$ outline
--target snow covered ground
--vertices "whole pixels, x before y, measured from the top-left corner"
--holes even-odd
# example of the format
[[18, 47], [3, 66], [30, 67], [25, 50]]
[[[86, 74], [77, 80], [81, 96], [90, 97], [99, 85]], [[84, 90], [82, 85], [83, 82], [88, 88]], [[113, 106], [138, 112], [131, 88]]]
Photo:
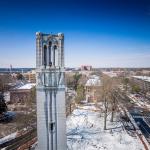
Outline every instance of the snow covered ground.
[[[81, 106], [79, 107], [73, 111], [72, 115], [68, 116], [67, 121], [67, 144], [68, 150], [130, 150], [128, 149], [135, 150], [144, 150], [144, 146], [141, 143], [141, 142], [135, 134], [133, 135], [135, 136], [130, 136], [127, 132], [123, 127], [121, 122], [117, 120], [117, 116], [115, 117], [115, 121], [112, 123], [108, 121], [107, 122], [107, 130], [103, 131], [103, 114], [100, 114], [95, 107], [95, 106]], [[109, 118], [108, 116], [108, 120], [110, 120]]]
[[16, 138], [17, 134], [17, 132], [16, 132], [14, 133], [13, 133], [0, 139], [0, 144], [4, 143], [15, 138]]

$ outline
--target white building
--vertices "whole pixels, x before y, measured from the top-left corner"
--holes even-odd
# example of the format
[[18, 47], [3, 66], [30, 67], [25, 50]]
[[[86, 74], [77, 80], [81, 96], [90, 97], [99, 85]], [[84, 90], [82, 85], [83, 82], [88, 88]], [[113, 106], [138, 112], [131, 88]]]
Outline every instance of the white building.
[[85, 89], [86, 99], [87, 102], [97, 102], [100, 98], [100, 87], [102, 86], [101, 83], [100, 77], [96, 75], [91, 75], [87, 81], [85, 85]]

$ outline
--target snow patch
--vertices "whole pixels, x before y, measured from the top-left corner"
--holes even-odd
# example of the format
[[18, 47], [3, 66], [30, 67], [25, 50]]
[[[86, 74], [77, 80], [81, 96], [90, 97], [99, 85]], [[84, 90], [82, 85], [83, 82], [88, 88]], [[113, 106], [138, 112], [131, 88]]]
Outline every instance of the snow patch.
[[[68, 150], [104, 150], [102, 149], [109, 150], [125, 150], [129, 149], [136, 150], [144, 150], [144, 148], [140, 141], [136, 136], [132, 137], [124, 130], [121, 122], [116, 120], [113, 122], [107, 121], [107, 130], [103, 130], [103, 114], [99, 114], [101, 113], [94, 110], [98, 109], [94, 106], [82, 106], [84, 107], [79, 107], [73, 111], [72, 115], [68, 116], [67, 121], [67, 144]], [[109, 116], [108, 119], [110, 120]]]

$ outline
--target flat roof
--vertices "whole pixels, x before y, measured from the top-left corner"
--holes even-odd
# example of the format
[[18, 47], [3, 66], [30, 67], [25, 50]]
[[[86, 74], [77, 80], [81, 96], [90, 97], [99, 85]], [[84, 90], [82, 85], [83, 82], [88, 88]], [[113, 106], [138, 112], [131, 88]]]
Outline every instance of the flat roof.
[[150, 77], [148, 76], [132, 76], [135, 78], [140, 79], [145, 81], [150, 82]]
[[31, 89], [32, 88], [37, 84], [33, 83], [28, 83], [24, 85], [16, 89]]

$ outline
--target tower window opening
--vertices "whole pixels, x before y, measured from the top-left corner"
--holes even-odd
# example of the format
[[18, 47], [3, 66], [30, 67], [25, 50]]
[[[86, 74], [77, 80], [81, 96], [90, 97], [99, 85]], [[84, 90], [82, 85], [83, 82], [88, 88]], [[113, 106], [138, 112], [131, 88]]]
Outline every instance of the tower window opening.
[[47, 60], [47, 47], [48, 46], [44, 45], [44, 64], [45, 68], [46, 66], [47, 62], [46, 64]]
[[49, 45], [49, 66], [51, 67], [52, 66], [51, 55], [51, 50], [52, 42], [50, 40]]
[[50, 40], [49, 45], [50, 48], [52, 44], [52, 43]]
[[53, 63], [55, 67], [55, 52], [57, 48], [56, 44], [55, 46], [54, 44], [54, 50], [53, 59]]
[[50, 131], [53, 132], [54, 132], [54, 131], [55, 127], [54, 129], [55, 124], [56, 123], [52, 122], [50, 124]]

